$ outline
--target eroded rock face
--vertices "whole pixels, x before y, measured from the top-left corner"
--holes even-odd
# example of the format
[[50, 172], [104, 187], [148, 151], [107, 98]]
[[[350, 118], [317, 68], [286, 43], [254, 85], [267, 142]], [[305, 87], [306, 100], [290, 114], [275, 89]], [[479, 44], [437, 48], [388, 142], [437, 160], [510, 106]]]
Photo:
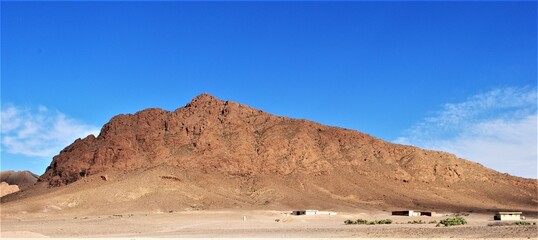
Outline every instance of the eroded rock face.
[[16, 185], [11, 185], [5, 182], [0, 182], [0, 197], [2, 197], [9, 194], [16, 192], [18, 192], [20, 190], [18, 186]]
[[325, 126], [314, 122], [275, 116], [253, 108], [230, 101], [222, 101], [208, 94], [202, 94], [183, 107], [171, 112], [160, 109], [148, 109], [132, 114], [124, 114], [116, 116], [106, 123], [97, 137], [91, 135], [83, 139], [78, 139], [55, 156], [41, 179], [53, 186], [69, 184], [85, 176], [93, 175], [111, 169], [129, 170], [149, 167], [163, 164], [206, 172], [217, 171], [232, 175], [287, 175], [295, 173], [318, 175], [331, 175], [338, 176], [339, 172], [349, 172], [364, 176], [394, 179], [403, 181], [440, 182], [477, 181], [487, 181], [501, 174], [475, 163], [460, 159], [451, 154], [389, 143], [360, 132], [334, 127]]

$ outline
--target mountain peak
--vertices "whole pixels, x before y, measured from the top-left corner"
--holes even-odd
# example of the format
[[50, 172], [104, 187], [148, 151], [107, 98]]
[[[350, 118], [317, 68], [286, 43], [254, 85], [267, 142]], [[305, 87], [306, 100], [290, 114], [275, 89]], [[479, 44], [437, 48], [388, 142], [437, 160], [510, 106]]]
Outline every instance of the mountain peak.
[[202, 93], [191, 100], [187, 105], [188, 106], [207, 105], [211, 103], [220, 102], [222, 102], [223, 101], [219, 99], [210, 94], [206, 93]]

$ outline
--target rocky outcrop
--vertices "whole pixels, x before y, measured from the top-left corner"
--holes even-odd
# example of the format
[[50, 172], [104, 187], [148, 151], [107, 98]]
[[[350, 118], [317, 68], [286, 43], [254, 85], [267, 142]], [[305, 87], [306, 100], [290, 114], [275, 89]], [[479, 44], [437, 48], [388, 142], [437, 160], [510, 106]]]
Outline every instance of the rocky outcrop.
[[501, 174], [473, 162], [467, 161], [448, 153], [424, 150], [414, 147], [389, 143], [361, 132], [322, 125], [314, 122], [271, 115], [262, 111], [231, 101], [223, 101], [207, 94], [202, 94], [183, 107], [171, 112], [156, 108], [143, 110], [134, 114], [124, 114], [116, 116], [106, 123], [97, 137], [91, 135], [83, 139], [79, 139], [61, 151], [53, 160], [41, 179], [53, 186], [59, 186], [71, 183], [81, 178], [111, 169], [122, 169], [126, 170], [145, 168], [162, 164], [207, 172], [217, 171], [232, 175], [288, 175], [294, 173], [318, 175], [336, 175], [343, 171], [351, 171], [358, 174], [406, 181], [436, 182], [481, 181], [504, 178]]
[[18, 186], [16, 185], [11, 185], [5, 182], [0, 182], [0, 197], [2, 197], [9, 194], [16, 192], [18, 192], [20, 190]]
[[1, 172], [0, 173], [0, 180], [1, 182], [5, 182], [10, 185], [15, 185], [22, 190], [30, 187], [34, 185], [37, 181], [39, 176], [29, 171], [3, 171]]
[[448, 153], [420, 149], [416, 147], [393, 144], [357, 131], [322, 125], [311, 121], [275, 116], [232, 101], [222, 101], [206, 94], [197, 97], [185, 106], [172, 112], [159, 109], [147, 109], [133, 114], [117, 115], [105, 124], [97, 137], [91, 135], [83, 139], [78, 139], [55, 156], [35, 187], [0, 198], [2, 204], [14, 204], [22, 208], [39, 206], [53, 202], [64, 209], [73, 208], [93, 211], [97, 209], [129, 212], [144, 209], [150, 211], [165, 209], [217, 209], [240, 208], [263, 209], [342, 209], [347, 211], [355, 209], [408, 209], [444, 211], [484, 211], [518, 210], [535, 212], [538, 201], [536, 180], [516, 177], [500, 173]]

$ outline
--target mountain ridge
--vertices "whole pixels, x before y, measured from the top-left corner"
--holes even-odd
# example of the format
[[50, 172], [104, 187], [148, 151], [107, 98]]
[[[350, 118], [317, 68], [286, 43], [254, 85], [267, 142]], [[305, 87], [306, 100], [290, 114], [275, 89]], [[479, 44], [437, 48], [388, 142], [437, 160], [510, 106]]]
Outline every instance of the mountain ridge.
[[[104, 125], [99, 135], [79, 139], [64, 149], [55, 157], [39, 181], [50, 187], [68, 186], [82, 179], [112, 171], [134, 172], [158, 166], [167, 166], [181, 172], [190, 172], [212, 177], [239, 179], [229, 186], [206, 186], [207, 191], [219, 192], [229, 188], [229, 194], [245, 193], [245, 202], [266, 202], [287, 202], [291, 205], [298, 204], [311, 194], [327, 196], [328, 201], [350, 204], [372, 201], [390, 205], [437, 204], [431, 199], [448, 199], [452, 193], [470, 203], [461, 202], [460, 205], [470, 204], [474, 207], [491, 208], [502, 206], [520, 206], [527, 209], [535, 209], [538, 202], [535, 180], [509, 176], [484, 167], [477, 163], [458, 158], [453, 154], [390, 143], [358, 131], [328, 126], [305, 120], [271, 115], [263, 111], [231, 101], [222, 101], [208, 94], [201, 94], [184, 106], [173, 111], [167, 111], [157, 108], [146, 109], [133, 114], [119, 114]], [[253, 196], [250, 190], [262, 191], [271, 191], [274, 196], [259, 195]], [[233, 184], [250, 184], [251, 190]], [[304, 193], [304, 198], [295, 197], [289, 194]], [[232, 206], [222, 199], [221, 206]], [[453, 206], [446, 202], [445, 207]]]
[[[109, 132], [119, 133], [119, 131], [125, 130], [126, 125], [133, 125], [132, 119], [135, 118], [135, 124], [144, 125], [153, 129], [159, 129], [158, 134], [166, 134], [169, 128], [179, 128], [183, 131], [190, 141], [181, 143], [184, 145], [191, 144], [194, 152], [201, 153], [207, 157], [209, 151], [211, 151], [211, 143], [199, 144], [206, 141], [202, 133], [210, 122], [202, 118], [214, 117], [212, 112], [220, 112], [223, 118], [219, 117], [215, 120], [228, 125], [236, 125], [238, 121], [222, 122], [228, 119], [226, 114], [230, 114], [238, 113], [239, 117], [250, 114], [247, 118], [252, 118], [253, 124], [260, 124], [260, 120], [265, 123], [272, 122], [267, 126], [259, 128], [254, 128], [252, 132], [256, 135], [261, 134], [261, 131], [266, 131], [279, 128], [284, 124], [291, 125], [290, 128], [284, 129], [295, 133], [298, 139], [302, 137], [308, 139], [313, 134], [306, 132], [313, 128], [319, 132], [329, 129], [344, 132], [345, 135], [354, 135], [355, 140], [363, 140], [362, 144], [371, 144], [375, 149], [379, 145], [391, 145], [398, 150], [405, 152], [400, 160], [405, 159], [406, 156], [410, 156], [419, 149], [417, 147], [387, 143], [382, 140], [360, 132], [337, 127], [330, 127], [317, 123], [301, 119], [296, 119], [274, 116], [267, 114], [262, 111], [230, 101], [222, 101], [208, 94], [201, 94], [195, 98], [184, 107], [176, 109], [175, 111], [168, 111], [157, 108], [151, 108], [140, 111], [133, 114], [122, 114], [114, 117], [106, 124], [102, 128], [101, 133], [97, 138], [92, 135], [74, 142], [73, 145], [87, 144], [91, 145], [95, 142], [109, 138]], [[123, 148], [112, 149], [109, 144], [107, 150], [97, 147], [92, 160], [93, 164], [99, 164], [103, 159], [107, 159], [107, 154], [113, 158], [119, 158], [124, 157]], [[74, 181], [83, 175], [92, 174], [90, 165], [86, 168], [82, 168], [78, 171], [64, 172], [65, 171], [57, 172], [56, 176], [65, 175], [63, 183], [66, 184]], [[181, 125], [177, 124], [174, 127], [170, 116], [178, 113], [196, 118], [198, 118], [192, 123], [186, 125], [180, 121]], [[392, 155], [382, 150], [373, 150], [374, 157], [392, 162], [396, 161], [393, 156], [386, 158], [381, 155]], [[331, 168], [322, 160], [317, 164], [326, 165], [318, 170], [322, 171], [327, 171]], [[63, 153], [69, 153], [74, 147], [68, 146], [56, 157], [61, 157]], [[157, 144], [151, 144], [155, 151], [167, 151]], [[196, 110], [198, 109], [209, 114], [194, 116], [195, 112], [190, 110]], [[50, 169], [54, 169], [55, 161], [53, 161], [44, 176], [50, 175]], [[279, 169], [273, 172], [288, 174], [291, 170]], [[303, 150], [303, 154], [294, 157], [304, 158], [309, 152]], [[117, 139], [113, 139], [112, 145], [121, 145]], [[346, 139], [338, 139], [340, 145], [345, 146], [346, 143], [341, 143]], [[144, 141], [140, 135], [135, 135], [138, 141]], [[250, 150], [251, 158], [257, 158], [252, 153], [252, 149], [245, 149]], [[140, 164], [140, 167], [146, 167], [149, 165]], [[249, 169], [253, 171], [262, 171], [259, 169]], [[246, 120], [247, 124], [251, 124], [251, 120]], [[278, 131], [286, 135], [287, 131]], [[257, 140], [251, 139], [254, 143], [258, 144]], [[219, 156], [228, 154], [219, 152]], [[240, 171], [239, 173], [248, 173], [248, 171]], [[451, 154], [434, 151], [440, 154]], [[156, 120], [160, 126], [155, 126]], [[299, 144], [299, 142], [295, 142], [292, 144]], [[115, 152], [111, 154], [110, 149]], [[259, 148], [256, 153], [259, 155]], [[237, 121], [237, 116], [233, 116]], [[129, 141], [127, 145], [133, 143]], [[456, 170], [455, 174], [459, 174]]]

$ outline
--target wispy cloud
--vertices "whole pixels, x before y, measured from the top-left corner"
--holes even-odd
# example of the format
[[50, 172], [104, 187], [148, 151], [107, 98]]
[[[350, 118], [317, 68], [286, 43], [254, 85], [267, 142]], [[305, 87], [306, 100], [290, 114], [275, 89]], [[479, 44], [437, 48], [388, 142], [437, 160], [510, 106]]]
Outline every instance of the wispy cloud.
[[474, 161], [501, 172], [505, 172], [519, 176], [537, 178], [538, 149], [537, 110], [537, 89], [528, 87], [521, 88], [509, 87], [507, 88], [499, 88], [473, 96], [462, 102], [445, 104], [441, 109], [409, 129], [405, 131], [404, 135], [393, 142], [404, 144], [415, 145], [423, 148], [440, 150], [453, 153], [463, 158]]
[[100, 131], [98, 127], [82, 123], [58, 111], [50, 110], [44, 106], [40, 106], [36, 108], [24, 108], [9, 104], [2, 107], [1, 114], [1, 141], [2, 150], [12, 154], [19, 154], [24, 156], [50, 158], [58, 153], [65, 147], [76, 139], [85, 137], [90, 134], [96, 134]]

